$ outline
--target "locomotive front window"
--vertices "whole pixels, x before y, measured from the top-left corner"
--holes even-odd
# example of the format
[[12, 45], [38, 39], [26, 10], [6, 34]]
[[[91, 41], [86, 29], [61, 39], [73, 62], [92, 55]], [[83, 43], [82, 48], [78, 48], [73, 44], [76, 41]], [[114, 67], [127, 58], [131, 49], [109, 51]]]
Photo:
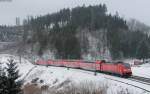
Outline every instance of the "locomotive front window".
[[130, 68], [130, 64], [126, 63], [123, 63], [125, 67]]

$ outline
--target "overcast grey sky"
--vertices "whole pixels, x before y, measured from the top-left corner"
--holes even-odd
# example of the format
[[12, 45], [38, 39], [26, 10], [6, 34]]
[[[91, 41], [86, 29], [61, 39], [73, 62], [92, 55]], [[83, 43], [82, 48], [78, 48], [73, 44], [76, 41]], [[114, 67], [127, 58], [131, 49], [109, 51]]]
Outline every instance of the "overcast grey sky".
[[10, 25], [15, 24], [15, 19], [16, 17], [20, 17], [21, 19], [25, 18], [29, 15], [34, 15], [32, 16], [41, 15], [58, 11], [63, 8], [70, 8], [81, 5], [85, 4], [86, 5], [93, 5], [103, 3], [107, 5], [108, 11], [114, 14], [117, 10], [119, 12], [120, 16], [121, 16], [127, 19], [132, 18], [138, 19], [138, 20], [147, 24], [150, 26], [150, 0], [12, 0], [12, 2], [2, 2], [2, 0], [0, 0], [0, 24], [5, 24]]

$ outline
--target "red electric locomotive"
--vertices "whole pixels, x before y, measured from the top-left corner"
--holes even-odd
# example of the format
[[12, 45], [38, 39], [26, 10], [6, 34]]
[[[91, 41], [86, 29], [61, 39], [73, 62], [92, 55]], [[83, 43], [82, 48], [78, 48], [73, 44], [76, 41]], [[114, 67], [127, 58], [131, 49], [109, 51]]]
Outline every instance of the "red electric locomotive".
[[124, 77], [128, 77], [132, 75], [132, 73], [130, 65], [128, 63], [118, 62], [102, 62], [101, 65], [100, 71], [103, 72], [114, 74], [116, 74]]

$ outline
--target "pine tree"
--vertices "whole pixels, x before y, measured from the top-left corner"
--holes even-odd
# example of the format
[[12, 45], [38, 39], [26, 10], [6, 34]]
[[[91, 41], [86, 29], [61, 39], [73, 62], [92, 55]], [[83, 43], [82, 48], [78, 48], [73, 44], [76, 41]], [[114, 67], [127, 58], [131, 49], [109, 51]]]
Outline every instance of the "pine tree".
[[21, 85], [22, 85], [21, 81], [17, 81], [17, 80], [19, 77], [18, 71], [19, 72], [17, 69], [17, 66], [15, 62], [13, 60], [9, 60], [9, 63], [7, 63], [7, 69], [6, 67], [7, 73], [7, 77], [6, 81], [7, 79], [6, 88], [5, 90], [7, 90], [7, 93], [5, 94], [21, 94]]
[[0, 94], [2, 94], [2, 89], [3, 91], [2, 85], [3, 80], [2, 82], [3, 79], [2, 78], [2, 73], [1, 62], [0, 65]]
[[0, 94], [7, 94], [6, 85], [7, 82], [7, 78], [5, 74], [7, 73], [4, 72], [4, 68], [3, 70], [0, 64]]
[[149, 50], [150, 51], [148, 42], [145, 40], [140, 43], [142, 44], [139, 44], [139, 46], [137, 50], [137, 57], [140, 59], [144, 59], [142, 60], [149, 58], [150, 56]]
[[0, 77], [2, 77], [2, 71], [1, 62], [0, 65]]
[[0, 82], [0, 94], [9, 94], [7, 88], [7, 77], [3, 71]]

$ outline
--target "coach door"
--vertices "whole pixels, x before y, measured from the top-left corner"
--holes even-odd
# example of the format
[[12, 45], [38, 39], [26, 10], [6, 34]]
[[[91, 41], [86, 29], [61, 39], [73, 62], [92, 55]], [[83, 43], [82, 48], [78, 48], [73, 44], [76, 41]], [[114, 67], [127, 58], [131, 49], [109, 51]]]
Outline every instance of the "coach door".
[[121, 64], [118, 64], [118, 74], [122, 75], [122, 70], [123, 68]]
[[103, 62], [99, 61], [97, 61], [96, 60], [95, 65], [97, 71], [101, 71], [101, 63]]

